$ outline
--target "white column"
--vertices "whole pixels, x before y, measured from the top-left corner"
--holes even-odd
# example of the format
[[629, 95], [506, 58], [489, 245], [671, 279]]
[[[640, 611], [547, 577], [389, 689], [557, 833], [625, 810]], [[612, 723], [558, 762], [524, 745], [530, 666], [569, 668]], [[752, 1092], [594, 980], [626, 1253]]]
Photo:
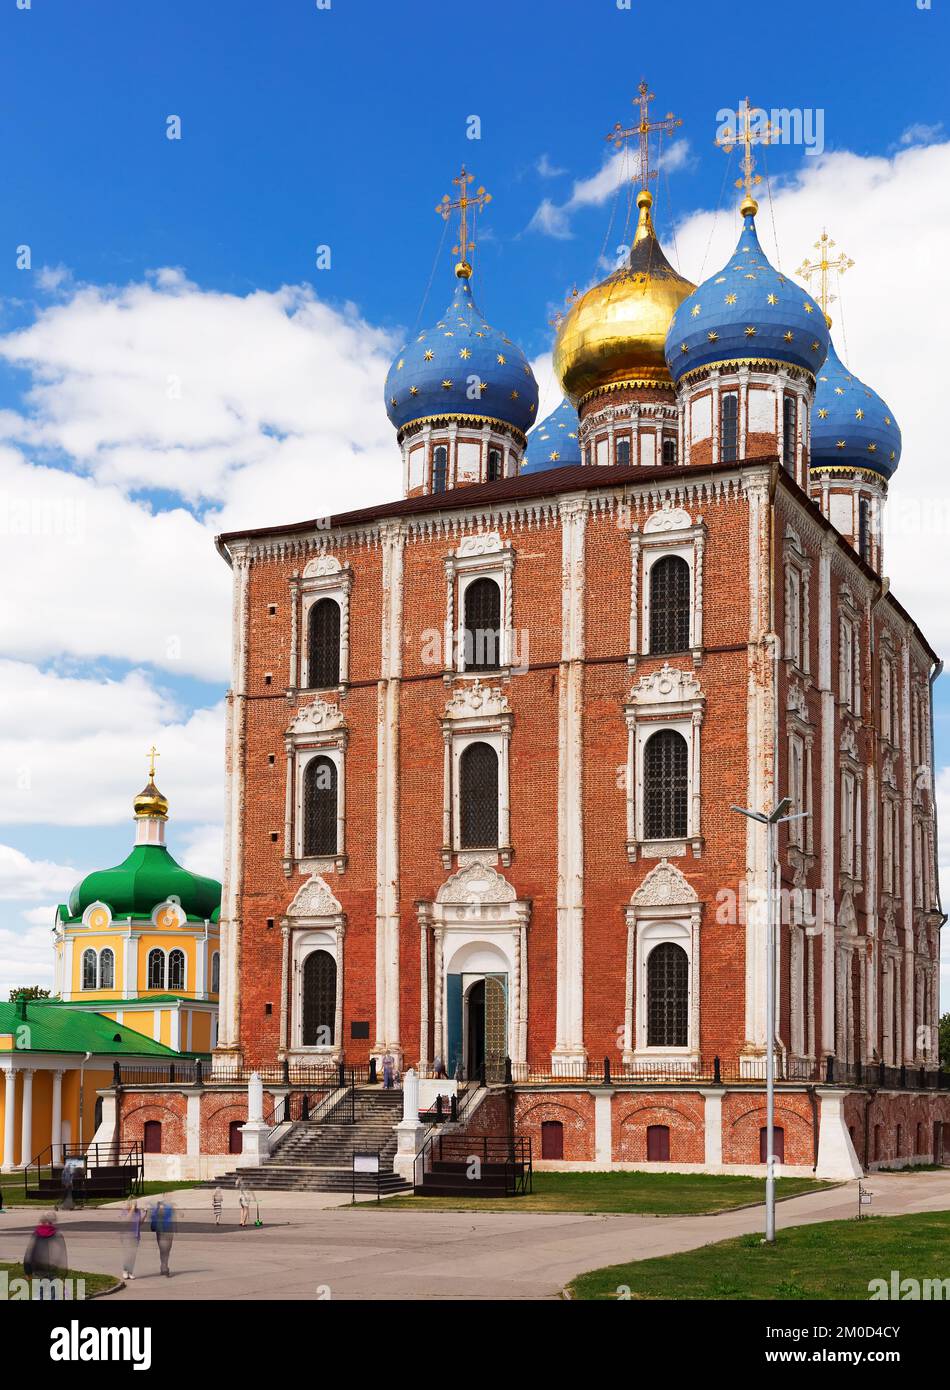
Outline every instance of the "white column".
[[434, 929], [433, 968], [434, 1010], [434, 1046], [435, 1054], [442, 1057], [444, 1065], [448, 1068], [447, 1044], [443, 1017], [444, 1009], [443, 942], [444, 928], [437, 925]]
[[336, 985], [334, 1027], [334, 1049], [341, 1059], [344, 1052], [343, 1025], [344, 971], [345, 928], [342, 922], [338, 922], [335, 927], [336, 957]]
[[289, 926], [285, 920], [281, 925], [281, 985], [279, 1035], [279, 1045], [282, 1051], [287, 1051], [289, 1042], [289, 1007], [288, 1003], [289, 989], [289, 949], [290, 931]]
[[430, 1015], [429, 992], [429, 968], [428, 963], [431, 910], [429, 904], [420, 903], [417, 909], [420, 931], [420, 1031], [419, 1050], [420, 1070], [426, 1069], [429, 1062], [429, 1031]]
[[51, 1136], [51, 1143], [53, 1147], [52, 1160], [55, 1165], [57, 1157], [56, 1147], [62, 1144], [62, 1090], [63, 1070], [57, 1069], [52, 1072]]
[[835, 789], [837, 778], [835, 740], [835, 702], [832, 679], [831, 547], [824, 543], [819, 555], [818, 598], [819, 668], [818, 677], [821, 705], [821, 808], [820, 881], [823, 897], [820, 1048], [823, 1054], [833, 1054], [836, 1045], [834, 1016], [835, 994]]
[[21, 1144], [20, 1165], [25, 1167], [33, 1158], [32, 1121], [32, 1111], [33, 1069], [25, 1068], [23, 1072], [21, 1123]]
[[13, 1169], [15, 1165], [15, 1152], [14, 1148], [15, 1130], [15, 1103], [16, 1073], [12, 1066], [4, 1071], [5, 1092], [4, 1103], [3, 1170], [8, 1171]]
[[641, 548], [640, 535], [635, 525], [631, 531], [630, 538], [631, 579], [630, 594], [629, 655], [638, 655], [639, 607], [639, 573]]
[[595, 1161], [599, 1167], [613, 1167], [612, 1142], [612, 1100], [614, 1092], [610, 1090], [599, 1090], [591, 1093], [594, 1097], [595, 1145]]
[[246, 701], [248, 555], [246, 550], [233, 547], [232, 644], [231, 656], [232, 686], [227, 698], [226, 727], [225, 838], [221, 920], [221, 987], [219, 1007], [219, 1047], [237, 1048], [239, 1039], [240, 992], [241, 904], [243, 870]]
[[722, 1105], [723, 1091], [702, 1089], [700, 1093], [704, 1099], [704, 1164], [707, 1170], [717, 1170], [722, 1164]]
[[915, 866], [913, 859], [913, 782], [911, 712], [913, 695], [910, 676], [910, 652], [908, 636], [901, 639], [901, 654], [902, 766], [903, 770], [902, 801], [903, 855], [901, 883], [904, 966], [903, 1028], [898, 1043], [900, 1049], [896, 1065], [911, 1065], [916, 1055], [914, 1032], [914, 938], [913, 915]]
[[378, 683], [376, 809], [377, 813], [376, 974], [376, 1048], [391, 1051], [401, 1067], [399, 965], [399, 717], [402, 658], [402, 591], [405, 532], [402, 522], [384, 522], [381, 527], [382, 560], [381, 677]]
[[291, 621], [288, 686], [292, 689], [299, 687], [298, 648], [299, 613], [299, 582], [296, 576], [290, 580], [290, 612]]
[[[293, 837], [293, 818], [294, 776], [295, 772], [293, 743], [285, 742], [285, 805], [284, 828], [284, 858], [286, 862], [294, 859]], [[343, 779], [338, 779], [338, 795], [339, 785]]]
[[627, 934], [625, 961], [625, 994], [623, 1048], [622, 1059], [625, 1066], [633, 1060], [634, 1044], [634, 1005], [635, 983], [635, 946], [636, 918], [634, 912], [628, 909], [626, 914]]

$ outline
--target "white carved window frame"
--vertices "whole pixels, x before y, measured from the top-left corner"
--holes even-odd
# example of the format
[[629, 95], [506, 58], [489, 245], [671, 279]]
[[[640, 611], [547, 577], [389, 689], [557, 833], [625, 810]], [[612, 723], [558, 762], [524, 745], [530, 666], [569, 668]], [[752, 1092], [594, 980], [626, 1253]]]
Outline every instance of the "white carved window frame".
[[291, 600], [291, 640], [289, 694], [309, 690], [309, 613], [314, 604], [326, 597], [335, 601], [340, 609], [340, 641], [339, 682], [333, 689], [343, 689], [349, 681], [349, 606], [354, 574], [350, 566], [329, 555], [321, 555], [308, 562], [301, 575], [295, 574], [290, 578]]
[[[287, 877], [296, 869], [312, 874], [344, 871], [347, 862], [346, 847], [345, 762], [348, 734], [341, 710], [319, 698], [300, 712], [291, 723], [285, 738], [286, 777], [285, 822], [283, 867]], [[313, 759], [321, 756], [329, 759], [335, 765], [337, 781], [337, 835], [335, 852], [329, 855], [304, 855], [304, 783], [306, 768]]]
[[503, 541], [499, 533], [478, 532], [463, 538], [456, 550], [445, 557], [446, 587], [446, 613], [444, 639], [445, 673], [465, 674], [465, 591], [478, 578], [490, 578], [498, 584], [500, 592], [500, 646], [498, 672], [503, 673], [510, 669], [513, 659], [513, 586], [512, 582], [515, 553], [511, 544]]
[[796, 532], [788, 527], [783, 545], [784, 573], [784, 654], [793, 668], [803, 676], [810, 674], [810, 611], [811, 561]]
[[[334, 917], [299, 919], [293, 920], [290, 945], [291, 953], [292, 985], [290, 1041], [291, 1052], [307, 1057], [319, 1056], [335, 1060], [343, 1055], [343, 950], [344, 920], [342, 912]], [[336, 984], [334, 1038], [333, 1043], [308, 1045], [303, 1044], [304, 989], [305, 965], [308, 957], [318, 951], [324, 951], [334, 960], [336, 967]]]
[[[510, 865], [513, 855], [510, 833], [510, 746], [513, 718], [507, 699], [499, 687], [485, 687], [476, 679], [473, 684], [458, 688], [446, 707], [446, 714], [442, 722], [444, 755], [443, 778], [443, 843], [441, 855], [443, 868], [451, 868], [456, 855], [460, 867], [476, 860], [480, 863]], [[494, 749], [498, 760], [498, 846], [466, 849], [461, 847], [461, 757], [466, 748], [476, 743], [485, 743]]]
[[[705, 697], [694, 674], [665, 664], [661, 669], [641, 678], [631, 691], [624, 706], [628, 737], [626, 777], [626, 844], [628, 860], [633, 863], [638, 857], [662, 859], [685, 856], [688, 846], [696, 859], [702, 855], [701, 818], [701, 730], [705, 707]], [[684, 837], [671, 840], [647, 840], [643, 834], [644, 808], [644, 752], [647, 741], [653, 734], [669, 728], [684, 737], [687, 748], [687, 832]]]
[[863, 769], [855, 757], [846, 753], [841, 760], [839, 776], [840, 792], [839, 845], [840, 880], [844, 886], [860, 887], [863, 873], [862, 855], [863, 835], [862, 827], [863, 817], [862, 795], [863, 791]]
[[[625, 1006], [623, 1041], [623, 1064], [630, 1065], [643, 1058], [656, 1062], [663, 1059], [690, 1070], [698, 1066], [700, 1057], [700, 936], [702, 904], [679, 870], [663, 861], [651, 870], [624, 910], [627, 929]], [[685, 1047], [648, 1046], [647, 971], [649, 956], [656, 947], [667, 942], [680, 946], [686, 952], [688, 968], [687, 1043]]]
[[882, 739], [895, 751], [899, 750], [901, 738], [901, 699], [900, 656], [886, 627], [881, 634], [879, 645], [880, 661], [880, 727]]
[[703, 637], [703, 569], [707, 530], [701, 516], [694, 521], [686, 510], [666, 505], [648, 516], [642, 530], [632, 526], [629, 536], [631, 559], [630, 652], [629, 665], [633, 668], [637, 657], [650, 655], [650, 583], [652, 567], [659, 560], [670, 554], [684, 559], [689, 566], [691, 594], [689, 646], [696, 664], [701, 660]]
[[[788, 832], [793, 861], [805, 870], [811, 867], [814, 854], [814, 744], [815, 730], [809, 720], [803, 689], [799, 681], [793, 681], [789, 688], [787, 706], [787, 785], [793, 801], [792, 814], [805, 813], [789, 822]], [[800, 797], [795, 797], [800, 785]]]
[[839, 624], [838, 701], [855, 716], [861, 716], [861, 673], [860, 614], [850, 589], [842, 585], [839, 596]]

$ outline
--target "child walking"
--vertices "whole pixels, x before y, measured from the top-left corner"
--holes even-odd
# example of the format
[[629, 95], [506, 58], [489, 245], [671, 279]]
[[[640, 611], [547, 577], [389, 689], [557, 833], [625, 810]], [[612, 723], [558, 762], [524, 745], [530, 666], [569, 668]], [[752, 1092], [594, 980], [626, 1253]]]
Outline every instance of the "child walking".
[[214, 1191], [212, 1201], [213, 1213], [215, 1226], [220, 1225], [223, 1205], [223, 1192], [219, 1186]]

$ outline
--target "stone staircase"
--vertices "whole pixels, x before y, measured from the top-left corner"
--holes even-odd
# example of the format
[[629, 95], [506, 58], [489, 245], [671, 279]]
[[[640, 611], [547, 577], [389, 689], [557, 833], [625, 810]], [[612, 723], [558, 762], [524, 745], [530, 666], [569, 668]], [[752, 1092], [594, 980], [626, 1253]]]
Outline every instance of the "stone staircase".
[[[299, 1190], [351, 1192], [353, 1188], [352, 1156], [354, 1151], [380, 1153], [379, 1190], [385, 1194], [410, 1190], [410, 1185], [391, 1170], [397, 1145], [394, 1127], [402, 1118], [403, 1092], [375, 1087], [357, 1087], [355, 1095], [355, 1123], [335, 1123], [333, 1110], [322, 1122], [296, 1121], [261, 1167], [240, 1169], [224, 1175], [208, 1186], [229, 1185], [240, 1176], [253, 1192]], [[376, 1195], [377, 1190], [376, 1174], [356, 1174], [356, 1193]]]

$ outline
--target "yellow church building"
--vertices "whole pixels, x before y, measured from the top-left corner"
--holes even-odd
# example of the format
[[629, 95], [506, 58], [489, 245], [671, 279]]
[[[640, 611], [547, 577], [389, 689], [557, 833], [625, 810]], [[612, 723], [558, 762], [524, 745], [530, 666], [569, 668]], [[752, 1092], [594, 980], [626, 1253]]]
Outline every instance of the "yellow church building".
[[50, 1147], [86, 1145], [94, 1141], [100, 1114], [96, 1093], [112, 1085], [113, 1063], [143, 1067], [168, 1064], [183, 1056], [209, 1055], [217, 1040], [217, 1012], [220, 968], [220, 883], [183, 869], [164, 846], [169, 803], [155, 785], [153, 759], [146, 788], [134, 799], [136, 837], [131, 852], [119, 866], [87, 874], [57, 909], [54, 925], [55, 979], [54, 998], [0, 1004], [0, 1126], [3, 1171], [25, 1166]]

